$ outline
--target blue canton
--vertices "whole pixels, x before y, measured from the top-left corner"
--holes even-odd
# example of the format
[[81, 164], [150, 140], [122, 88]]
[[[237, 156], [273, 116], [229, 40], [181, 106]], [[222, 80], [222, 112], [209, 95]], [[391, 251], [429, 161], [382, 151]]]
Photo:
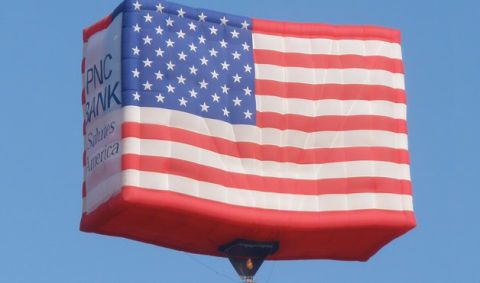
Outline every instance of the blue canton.
[[251, 29], [251, 20], [248, 18], [224, 14], [202, 9], [194, 9], [180, 5], [163, 1], [125, 1], [122, 40], [122, 81], [123, 105], [132, 105], [148, 107], [158, 107], [182, 111], [204, 117], [221, 120], [234, 124], [256, 124], [256, 108], [254, 90], [254, 71]]

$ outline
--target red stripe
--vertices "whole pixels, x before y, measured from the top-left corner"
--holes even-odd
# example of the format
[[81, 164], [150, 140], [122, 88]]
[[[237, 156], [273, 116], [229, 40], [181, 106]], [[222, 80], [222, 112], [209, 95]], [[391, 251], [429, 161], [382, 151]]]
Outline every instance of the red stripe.
[[253, 32], [273, 35], [299, 37], [306, 38], [322, 38], [339, 39], [378, 40], [396, 43], [400, 43], [400, 31], [398, 30], [373, 26], [345, 26], [347, 25], [338, 26], [326, 24], [306, 23], [279, 22], [269, 20], [253, 19]]
[[113, 19], [112, 19], [111, 15], [109, 15], [104, 18], [91, 26], [83, 30], [83, 42], [87, 42], [92, 35], [105, 29], [110, 25]]
[[411, 194], [411, 182], [406, 180], [398, 180], [389, 178], [373, 177], [343, 178], [315, 180], [308, 180], [268, 177], [265, 177], [248, 174], [234, 173], [188, 161], [171, 158], [152, 156], [146, 156], [130, 154], [122, 155], [122, 170], [132, 169], [136, 170], [176, 175], [200, 181], [217, 184], [230, 188], [244, 189], [269, 192], [310, 195], [333, 194], [362, 193], [367, 192], [382, 193]]
[[258, 95], [270, 95], [285, 98], [297, 98], [313, 100], [327, 99], [350, 100], [380, 100], [389, 101], [397, 103], [406, 103], [406, 98], [405, 91], [378, 85], [360, 85], [348, 84], [344, 85], [340, 84], [324, 84], [318, 85], [298, 83], [286, 83], [269, 80], [257, 80], [255, 82], [255, 93]]
[[397, 59], [393, 59], [381, 56], [340, 55], [309, 54], [295, 53], [286, 53], [268, 50], [254, 50], [254, 62], [257, 64], [268, 64], [289, 67], [322, 68], [334, 68], [338, 69], [349, 68], [376, 69], [384, 70], [395, 73], [403, 73], [403, 64], [401, 60]]
[[83, 59], [82, 57], [81, 66], [81, 73], [84, 74], [85, 72], [85, 60], [86, 62], [85, 56]]
[[82, 187], [82, 197], [85, 198], [87, 193], [86, 184], [85, 180], [84, 182], [83, 180]]
[[257, 122], [257, 126], [263, 128], [274, 128], [282, 130], [297, 130], [305, 132], [332, 131], [366, 130], [381, 130], [399, 133], [407, 133], [407, 125], [405, 120], [389, 118], [390, 117], [367, 115], [339, 116], [329, 116], [309, 117], [293, 114], [284, 114], [284, 115], [272, 112], [257, 112], [256, 116]]
[[84, 149], [82, 156], [82, 161], [83, 167], [85, 167], [87, 163], [86, 160], [86, 152]]
[[131, 122], [127, 122], [122, 125], [122, 138], [133, 137], [143, 139], [167, 140], [191, 145], [197, 147], [222, 154], [240, 158], [253, 158], [259, 160], [265, 161], [288, 162], [300, 164], [312, 164], [364, 160], [372, 160], [408, 164], [409, 162], [409, 155], [407, 150], [379, 147], [356, 147], [305, 149], [293, 147], [282, 147], [270, 145], [261, 145], [249, 142], [236, 142], [221, 138], [200, 134], [186, 130], [159, 125], [147, 124], [142, 124]]
[[82, 88], [81, 99], [82, 105], [85, 105], [86, 103], [86, 97], [85, 90], [86, 89]]
[[239, 238], [261, 241], [279, 241], [280, 248], [270, 259], [297, 259], [318, 258], [353, 260], [366, 260], [391, 240], [415, 227], [415, 218], [413, 212], [400, 211], [367, 210], [328, 212], [319, 213], [278, 211], [229, 205], [166, 191], [151, 190], [135, 187], [123, 187], [120, 193], [91, 213], [82, 215], [81, 230], [91, 232], [119, 236], [184, 251], [221, 256], [225, 256], [218, 251], [218, 247]]

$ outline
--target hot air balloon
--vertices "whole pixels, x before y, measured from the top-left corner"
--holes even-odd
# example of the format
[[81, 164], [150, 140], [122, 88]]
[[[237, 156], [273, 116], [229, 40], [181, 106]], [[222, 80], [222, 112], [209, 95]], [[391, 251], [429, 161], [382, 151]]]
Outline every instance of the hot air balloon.
[[192, 253], [228, 257], [245, 282], [253, 282], [253, 277], [264, 260], [325, 259], [366, 261], [386, 244], [413, 228], [415, 223], [412, 201], [406, 119], [406, 99], [399, 30], [370, 26], [345, 26], [311, 23], [293, 23], [248, 18], [156, 0], [125, 0], [104, 19], [85, 29], [82, 65], [84, 132], [82, 231], [122, 237]]

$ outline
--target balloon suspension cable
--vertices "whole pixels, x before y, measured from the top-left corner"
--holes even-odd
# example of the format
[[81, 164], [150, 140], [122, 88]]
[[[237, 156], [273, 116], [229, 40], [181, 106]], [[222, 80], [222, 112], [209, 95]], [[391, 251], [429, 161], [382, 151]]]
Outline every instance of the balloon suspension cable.
[[255, 275], [266, 258], [267, 257], [273, 254], [277, 251], [279, 246], [278, 242], [259, 242], [250, 240], [239, 239], [219, 247], [219, 250], [225, 254], [229, 259], [234, 268], [244, 283], [255, 283], [254, 278]]

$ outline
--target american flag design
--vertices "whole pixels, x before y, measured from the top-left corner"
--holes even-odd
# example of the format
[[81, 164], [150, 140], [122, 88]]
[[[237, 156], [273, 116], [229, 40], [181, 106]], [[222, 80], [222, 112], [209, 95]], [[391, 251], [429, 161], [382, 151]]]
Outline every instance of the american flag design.
[[[239, 237], [280, 241], [279, 258], [309, 258], [366, 259], [387, 242], [415, 226], [412, 201], [406, 118], [406, 100], [399, 31], [377, 27], [290, 23], [247, 18], [160, 1], [126, 1], [106, 20], [86, 30], [84, 72], [85, 151], [84, 162], [85, 169], [83, 230], [122, 236], [188, 251], [217, 255], [219, 245]], [[99, 56], [99, 68], [92, 67], [88, 56], [97, 45], [90, 42], [104, 32], [118, 42], [120, 56]], [[105, 97], [115, 104], [115, 84], [105, 88], [98, 83], [103, 92], [94, 102], [96, 81], [99, 72], [106, 81], [112, 76], [119, 76], [121, 106], [108, 109]], [[147, 226], [137, 230], [122, 227], [120, 219], [132, 226], [136, 216], [169, 210], [175, 216], [153, 216]], [[167, 228], [180, 231], [176, 238], [166, 232], [162, 237], [149, 230], [155, 221], [169, 224]], [[175, 226], [192, 220], [183, 220], [188, 211], [201, 215], [191, 230]], [[186, 231], [208, 238], [209, 245], [193, 244]], [[118, 212], [127, 209], [125, 202], [140, 210], [123, 219]], [[338, 243], [325, 248], [320, 234], [338, 238]], [[105, 138], [97, 143], [89, 142], [89, 137], [100, 131]], [[218, 226], [219, 220], [225, 228], [215, 236], [206, 232]], [[306, 240], [300, 249], [289, 242], [291, 238]], [[371, 240], [359, 240], [358, 247], [351, 249], [351, 242], [361, 237]], [[308, 243], [315, 243], [317, 248], [307, 248]], [[110, 31], [115, 20], [117, 29]]]

